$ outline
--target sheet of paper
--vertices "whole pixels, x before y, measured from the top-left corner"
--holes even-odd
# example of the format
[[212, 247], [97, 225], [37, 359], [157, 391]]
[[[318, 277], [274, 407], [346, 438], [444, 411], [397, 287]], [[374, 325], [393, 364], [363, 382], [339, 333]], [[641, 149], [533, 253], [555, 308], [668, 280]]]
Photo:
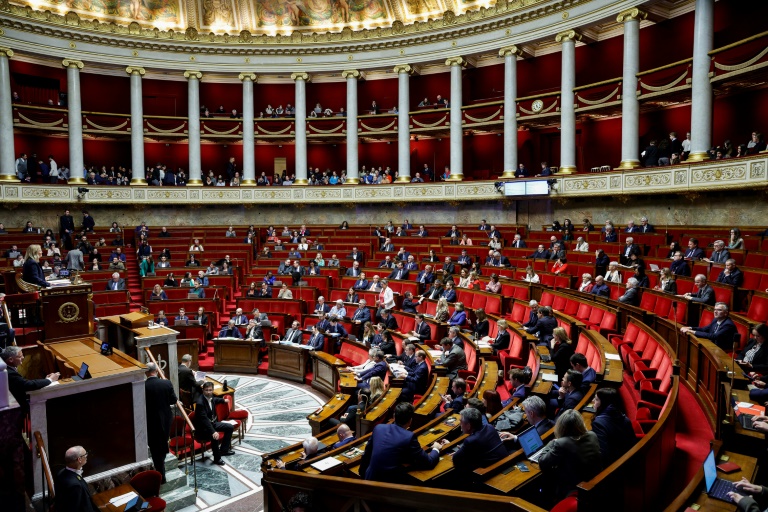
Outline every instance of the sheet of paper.
[[542, 376], [542, 380], [548, 382], [557, 382], [558, 378], [557, 374], [553, 373], [543, 373]]
[[331, 468], [342, 464], [341, 461], [333, 457], [327, 457], [311, 464], [311, 466], [319, 471], [325, 471]]
[[744, 402], [740, 402], [735, 405], [739, 408], [749, 408], [753, 406], [753, 404], [752, 403]]
[[108, 502], [116, 507], [119, 507], [127, 503], [134, 498], [138, 496], [136, 492], [131, 491], [131, 492], [113, 498]]
[[618, 354], [606, 353], [605, 358], [611, 360], [621, 360], [621, 358]]

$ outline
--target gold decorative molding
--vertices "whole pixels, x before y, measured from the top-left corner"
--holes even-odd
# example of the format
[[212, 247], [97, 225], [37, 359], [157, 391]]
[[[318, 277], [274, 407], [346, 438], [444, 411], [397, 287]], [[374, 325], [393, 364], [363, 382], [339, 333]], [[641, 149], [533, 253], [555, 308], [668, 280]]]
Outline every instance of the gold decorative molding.
[[399, 64], [393, 67], [394, 74], [395, 73], [399, 75], [399, 74], [403, 73], [407, 74], [411, 74], [415, 72], [415, 69], [409, 64]]
[[523, 56], [523, 50], [516, 45], [512, 45], [499, 49], [499, 57], [505, 57], [509, 55], [516, 56]]
[[633, 20], [641, 21], [647, 19], [648, 13], [637, 8], [632, 8], [621, 12], [616, 17], [618, 23], [623, 23], [629, 21], [635, 21]]
[[183, 74], [185, 78], [189, 79], [194, 78], [198, 80], [201, 80], [203, 76], [202, 72], [201, 72], [197, 70], [186, 70]]
[[127, 74], [132, 75], [136, 74], [136, 75], [144, 76], [146, 72], [144, 67], [139, 66], [128, 66], [125, 70]]
[[76, 68], [80, 70], [84, 69], [84, 63], [79, 60], [66, 58], [62, 62], [63, 67], [68, 68]]
[[557, 43], [573, 42], [577, 42], [582, 39], [582, 35], [575, 30], [569, 30], [560, 33], [556, 35], [555, 39]]
[[292, 81], [303, 80], [304, 82], [308, 82], [312, 79], [311, 78], [309, 74], [305, 72], [297, 72], [291, 74], [291, 79]]
[[0, 56], [4, 56], [8, 58], [10, 58], [14, 56], [14, 52], [10, 48], [4, 47], [0, 47]]
[[462, 67], [466, 66], [467, 62], [464, 58], [460, 56], [455, 56], [457, 57], [451, 57], [447, 59], [446, 58], [445, 65], [448, 66], [458, 66]]
[[341, 72], [341, 76], [345, 79], [354, 78], [354, 79], [358, 79], [362, 78], [362, 75], [360, 71], [355, 69], [351, 69], [349, 70], [345, 70]]
[[241, 81], [248, 79], [255, 83], [257, 82], [257, 75], [253, 73], [247, 72], [245, 73], [240, 73], [237, 78]]

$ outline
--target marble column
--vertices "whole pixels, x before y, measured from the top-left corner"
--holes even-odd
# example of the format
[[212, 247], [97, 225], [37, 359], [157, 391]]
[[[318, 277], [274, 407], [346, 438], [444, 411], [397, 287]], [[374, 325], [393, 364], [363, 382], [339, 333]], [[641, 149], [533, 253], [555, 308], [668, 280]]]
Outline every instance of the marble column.
[[188, 81], [188, 174], [187, 186], [202, 186], [201, 149], [200, 114], [199, 89], [199, 85], [202, 78], [202, 72], [195, 70], [188, 70], [184, 72], [184, 76]]
[[691, 151], [686, 161], [693, 162], [705, 161], [709, 159], [708, 151], [712, 144], [712, 88], [709, 75], [710, 71], [711, 57], [707, 54], [713, 49], [714, 25], [714, 0], [695, 0], [694, 42], [692, 72], [691, 135]]
[[253, 85], [257, 80], [257, 76], [252, 73], [240, 73], [239, 78], [243, 83], [243, 102], [242, 111], [243, 133], [243, 176], [242, 185], [256, 185], [255, 166], [255, 136], [254, 113], [254, 100]]
[[559, 172], [563, 174], [570, 174], [576, 172], [576, 127], [574, 95], [573, 90], [575, 86], [575, 43], [581, 39], [581, 35], [573, 30], [560, 33], [556, 36], [556, 41], [561, 43], [561, 96], [560, 101], [561, 123], [561, 159], [559, 165]]
[[295, 178], [294, 185], [308, 185], [307, 160], [307, 148], [306, 125], [307, 108], [306, 103], [306, 83], [310, 80], [310, 76], [306, 72], [292, 73], [291, 78], [295, 83]]
[[[446, 60], [446, 65], [450, 66], [450, 174], [449, 181], [461, 181], [463, 178], [463, 135], [462, 112], [462, 71], [466, 61], [461, 57], [453, 57]], [[437, 176], [439, 171], [436, 168], [433, 173]]]
[[346, 79], [346, 162], [347, 184], [355, 184], [359, 183], [359, 159], [358, 154], [359, 150], [357, 116], [358, 118], [358, 105], [357, 82], [361, 77], [361, 73], [357, 70], [346, 70], [342, 72], [342, 77]]
[[142, 77], [145, 73], [145, 68], [134, 66], [128, 66], [125, 71], [130, 75], [131, 127], [131, 163], [132, 173], [131, 185], [146, 186], [145, 171], [144, 146], [143, 109]]
[[84, 66], [82, 61], [71, 59], [64, 59], [61, 64], [66, 68], [67, 80], [68, 115], [68, 134], [70, 178], [68, 184], [81, 184], [85, 183], [84, 174], [85, 167], [84, 163], [82, 121], [82, 115], [80, 89], [80, 71]]
[[398, 76], [398, 175], [397, 182], [411, 182], [410, 165], [410, 114], [409, 76], [413, 71], [413, 67], [408, 64], [402, 64], [394, 67], [394, 71]]
[[623, 58], [622, 98], [622, 127], [621, 160], [618, 169], [632, 169], [640, 167], [639, 154], [639, 101], [637, 95], [637, 74], [639, 70], [639, 59], [640, 55], [639, 42], [639, 22], [647, 17], [647, 13], [636, 8], [621, 12], [617, 17], [617, 22], [624, 24]]
[[500, 49], [499, 54], [505, 60], [503, 122], [503, 142], [504, 146], [503, 161], [503, 173], [500, 178], [514, 178], [518, 162], [517, 111], [516, 107], [517, 95], [517, 57], [521, 55], [523, 50], [513, 45]]
[[12, 98], [9, 65], [9, 58], [15, 54], [10, 48], [0, 47], [0, 181], [14, 182], [18, 180], [15, 169], [15, 162], [16, 156], [14, 142]]

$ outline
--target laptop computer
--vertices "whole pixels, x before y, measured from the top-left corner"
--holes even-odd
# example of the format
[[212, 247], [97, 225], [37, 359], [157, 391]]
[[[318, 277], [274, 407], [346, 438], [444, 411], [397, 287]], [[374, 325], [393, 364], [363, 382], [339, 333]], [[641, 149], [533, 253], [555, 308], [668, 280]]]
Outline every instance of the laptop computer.
[[537, 462], [545, 445], [535, 427], [531, 427], [518, 435], [518, 440], [525, 453], [525, 454], [529, 461], [533, 462]]
[[72, 377], [72, 380], [79, 381], [91, 378], [89, 371], [89, 367], [87, 363], [83, 362], [81, 365], [80, 369], [77, 374]]
[[195, 320], [191, 319], [189, 320], [188, 321], [188, 325], [191, 326], [196, 326], [200, 325], [200, 321], [199, 320]]
[[135, 512], [149, 508], [149, 502], [145, 501], [139, 496], [135, 496], [125, 505], [124, 512]]
[[704, 465], [704, 470], [705, 484], [707, 495], [712, 498], [732, 503], [731, 499], [727, 495], [727, 493], [737, 491], [732, 481], [721, 479], [717, 477], [717, 470], [714, 451], [710, 450], [709, 454], [705, 460]]
[[174, 322], [174, 326], [187, 326], [188, 324], [188, 320], [186, 319], [175, 319]]
[[753, 406], [753, 408], [749, 408], [743, 409], [738, 406], [738, 402], [734, 394], [731, 397], [731, 404], [737, 420], [743, 428], [750, 430], [757, 431], [753, 426], [753, 422], [755, 409], [759, 412], [760, 406]]

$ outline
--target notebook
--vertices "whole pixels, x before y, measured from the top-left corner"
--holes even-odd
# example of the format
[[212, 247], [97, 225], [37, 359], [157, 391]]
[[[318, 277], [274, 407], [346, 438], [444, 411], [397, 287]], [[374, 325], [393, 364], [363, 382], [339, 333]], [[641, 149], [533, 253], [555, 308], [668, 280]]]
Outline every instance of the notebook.
[[545, 446], [538, 432], [535, 427], [531, 427], [518, 435], [518, 440], [525, 453], [526, 457], [532, 462], [538, 462], [542, 450]]
[[731, 499], [728, 497], [727, 493], [736, 491], [734, 482], [718, 478], [714, 451], [711, 450], [704, 463], [704, 471], [706, 491], [709, 497], [715, 499], [732, 503]]

